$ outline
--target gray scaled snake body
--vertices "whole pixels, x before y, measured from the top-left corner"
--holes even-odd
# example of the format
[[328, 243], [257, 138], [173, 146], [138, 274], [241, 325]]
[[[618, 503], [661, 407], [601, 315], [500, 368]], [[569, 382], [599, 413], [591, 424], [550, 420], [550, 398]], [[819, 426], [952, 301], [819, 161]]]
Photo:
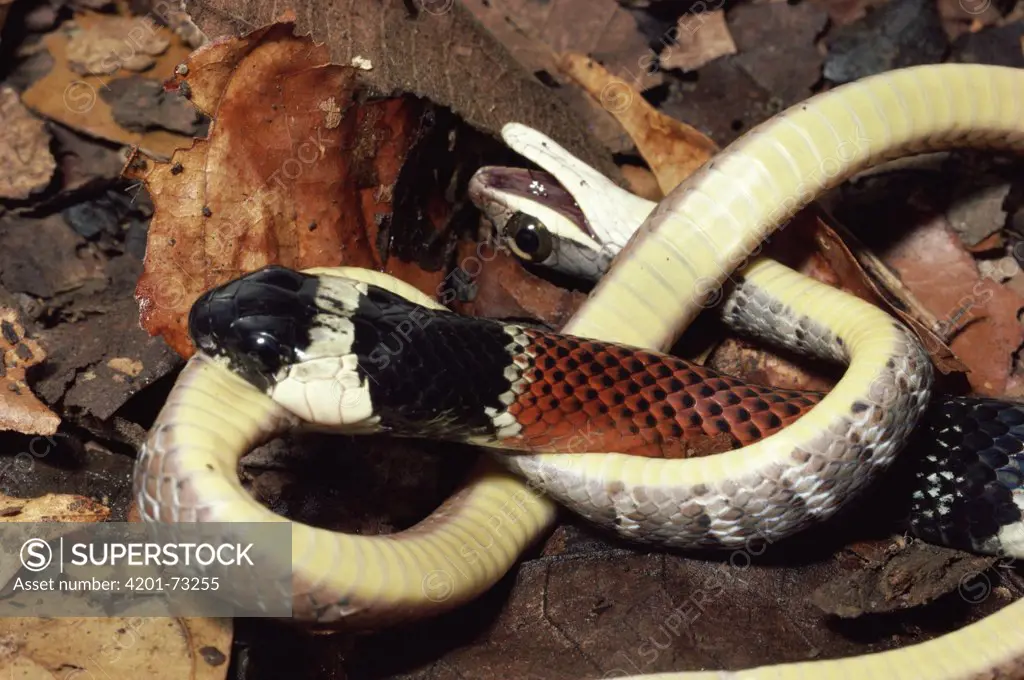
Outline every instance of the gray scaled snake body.
[[[1022, 430], [1017, 409], [932, 395], [932, 366], [915, 336], [880, 309], [756, 255], [764, 238], [825, 189], [880, 161], [932, 150], [966, 147], [1020, 151], [1024, 146], [1024, 71], [1000, 67], [939, 64], [891, 72], [836, 88], [782, 113], [741, 137], [644, 215], [578, 313], [557, 335], [520, 324], [460, 317], [405, 283], [369, 270], [338, 268], [294, 272], [277, 266], [252, 273], [204, 294], [191, 310], [190, 331], [199, 351], [187, 364], [144, 444], [135, 472], [135, 498], [146, 521], [286, 522], [250, 498], [236, 478], [239, 457], [286, 428], [307, 425], [347, 432], [379, 431], [480, 444], [488, 453], [461, 489], [431, 516], [407, 531], [385, 536], [350, 536], [293, 523], [291, 602], [296, 620], [368, 629], [438, 613], [472, 599], [495, 583], [554, 521], [554, 500], [624, 538], [665, 546], [732, 548], [760, 539], [779, 540], [830, 517], [889, 468], [930, 404], [941, 403], [921, 496], [919, 529], [931, 525], [934, 540], [968, 543], [974, 551], [1024, 555], [1018, 461]], [[1024, 668], [1024, 603], [1015, 603], [968, 627], [921, 644], [882, 653], [737, 671], [684, 671], [658, 678], [791, 678], [816, 677], [954, 678], [999, 677]], [[767, 341], [849, 365], [828, 394], [795, 392], [747, 384], [663, 353], [730, 277], [734, 283], [720, 311], [731, 325]], [[599, 252], [620, 231], [603, 223], [631, 211], [611, 210], [584, 215]], [[576, 166], [559, 180], [570, 192], [593, 171]], [[524, 154], [535, 159], [550, 150], [555, 167], [574, 160], [554, 145]], [[712, 455], [693, 455], [722, 439], [740, 447]], [[397, 334], [410, 340], [402, 351], [389, 351], [387, 340]], [[483, 208], [504, 221], [500, 207]]]

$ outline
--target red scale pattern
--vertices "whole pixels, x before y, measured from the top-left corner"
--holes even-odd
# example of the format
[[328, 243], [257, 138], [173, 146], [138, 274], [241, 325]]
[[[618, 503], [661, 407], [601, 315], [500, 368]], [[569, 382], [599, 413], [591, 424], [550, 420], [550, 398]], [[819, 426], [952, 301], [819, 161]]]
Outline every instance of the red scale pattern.
[[823, 394], [752, 385], [679, 358], [576, 338], [552, 335], [530, 329], [523, 331], [531, 341], [520, 356], [531, 364], [522, 372], [527, 386], [508, 410], [522, 426], [522, 432], [510, 441], [527, 450], [572, 453], [609, 451], [648, 457], [676, 458], [706, 455], [747, 445], [790, 425], [821, 400]]

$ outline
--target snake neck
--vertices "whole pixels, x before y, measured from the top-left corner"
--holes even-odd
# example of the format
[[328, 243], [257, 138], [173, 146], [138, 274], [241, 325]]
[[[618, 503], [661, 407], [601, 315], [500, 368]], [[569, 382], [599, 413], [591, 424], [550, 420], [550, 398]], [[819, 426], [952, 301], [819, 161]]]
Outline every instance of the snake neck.
[[357, 315], [352, 354], [381, 429], [394, 435], [437, 438], [513, 450], [562, 453], [615, 452], [648, 457], [676, 458], [710, 454], [743, 446], [768, 436], [797, 420], [822, 398], [820, 393], [785, 390], [751, 384], [672, 356], [548, 332], [516, 324], [434, 311], [399, 301], [401, 309], [381, 308], [377, 313]]

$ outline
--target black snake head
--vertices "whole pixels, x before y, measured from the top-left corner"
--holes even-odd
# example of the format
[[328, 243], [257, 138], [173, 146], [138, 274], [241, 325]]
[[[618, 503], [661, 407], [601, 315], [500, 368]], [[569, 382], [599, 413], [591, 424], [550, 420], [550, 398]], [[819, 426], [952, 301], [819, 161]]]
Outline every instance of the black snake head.
[[309, 333], [312, 321], [318, 312], [316, 297], [319, 281], [318, 277], [302, 273], [273, 264], [205, 292], [193, 305], [189, 315], [189, 333], [196, 347], [208, 355], [226, 359], [233, 370], [260, 389], [265, 389], [272, 384], [282, 368], [297, 361], [302, 348], [309, 346]]

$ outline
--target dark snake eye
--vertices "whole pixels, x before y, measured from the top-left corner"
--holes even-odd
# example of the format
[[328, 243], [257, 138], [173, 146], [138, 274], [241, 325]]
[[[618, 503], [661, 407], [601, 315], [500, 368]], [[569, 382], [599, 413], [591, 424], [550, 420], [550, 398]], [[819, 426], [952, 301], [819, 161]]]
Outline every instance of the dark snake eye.
[[552, 236], [543, 223], [533, 216], [522, 212], [517, 212], [509, 218], [505, 227], [506, 233], [511, 239], [510, 247], [520, 257], [531, 262], [542, 262], [550, 256], [553, 246]]

